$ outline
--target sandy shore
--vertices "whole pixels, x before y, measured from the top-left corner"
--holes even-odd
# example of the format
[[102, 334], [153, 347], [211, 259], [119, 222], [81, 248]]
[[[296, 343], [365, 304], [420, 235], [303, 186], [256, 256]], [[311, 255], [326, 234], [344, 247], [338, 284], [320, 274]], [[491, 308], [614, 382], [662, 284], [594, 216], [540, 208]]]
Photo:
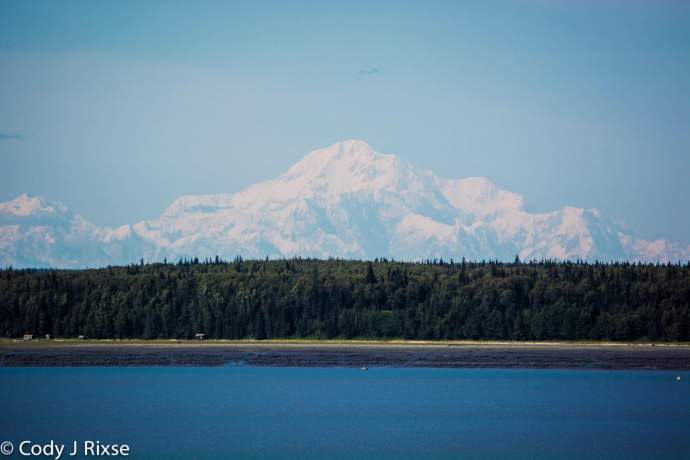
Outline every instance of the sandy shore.
[[0, 344], [0, 366], [221, 366], [230, 365], [320, 367], [361, 367], [365, 366], [461, 368], [556, 368], [690, 370], [690, 347], [686, 344], [651, 344], [528, 342], [502, 342], [346, 341], [130, 341], [40, 341], [30, 342], [2, 340]]

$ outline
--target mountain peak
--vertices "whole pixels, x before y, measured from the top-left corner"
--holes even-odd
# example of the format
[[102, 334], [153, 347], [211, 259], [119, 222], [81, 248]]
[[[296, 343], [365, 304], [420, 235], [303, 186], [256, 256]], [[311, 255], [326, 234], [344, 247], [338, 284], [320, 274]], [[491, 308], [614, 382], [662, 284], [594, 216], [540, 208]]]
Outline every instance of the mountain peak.
[[339, 141], [327, 148], [327, 149], [336, 148], [345, 154], [353, 154], [357, 152], [366, 151], [371, 151], [373, 150], [369, 144], [365, 141], [352, 138], [354, 139], [347, 139]]
[[11, 200], [0, 204], [0, 213], [10, 214], [19, 217], [24, 217], [32, 215], [44, 214], [62, 214], [68, 211], [66, 207], [58, 203], [50, 202], [39, 196], [32, 196], [26, 193], [22, 194]]
[[357, 161], [361, 163], [365, 163], [373, 161], [380, 155], [376, 152], [364, 141], [353, 139], [340, 141], [324, 148], [313, 150], [290, 168], [286, 174], [292, 172], [314, 172], [322, 169], [325, 165], [334, 160]]
[[484, 177], [468, 177], [460, 180], [448, 180], [442, 179], [437, 181], [445, 196], [453, 206], [462, 211], [481, 217], [508, 211], [522, 211], [524, 204], [524, 200], [522, 196], [516, 193], [501, 189], [488, 179]]
[[328, 147], [312, 151], [277, 179], [287, 191], [295, 189], [303, 192], [316, 189], [327, 190], [337, 193], [346, 193], [359, 191], [365, 189], [373, 190], [385, 187], [396, 181], [407, 166], [400, 161], [397, 157], [376, 152], [365, 141], [350, 139], [335, 143]]

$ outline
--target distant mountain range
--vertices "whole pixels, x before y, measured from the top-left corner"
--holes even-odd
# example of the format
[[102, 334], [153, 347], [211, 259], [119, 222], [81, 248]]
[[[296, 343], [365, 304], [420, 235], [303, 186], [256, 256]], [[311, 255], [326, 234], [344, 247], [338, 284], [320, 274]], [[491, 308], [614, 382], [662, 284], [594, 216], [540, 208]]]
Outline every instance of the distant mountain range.
[[690, 259], [690, 245], [658, 240], [643, 240], [625, 232], [612, 220], [595, 209], [566, 207], [547, 213], [530, 213], [525, 210], [522, 196], [499, 188], [486, 178], [442, 179], [430, 172], [420, 171], [393, 155], [377, 153], [363, 141], [347, 140], [310, 153], [276, 179], [256, 184], [234, 194], [181, 196], [157, 218], [113, 229], [94, 225], [62, 204], [25, 194], [0, 205], [0, 266], [29, 267], [89, 267], [131, 263], [143, 258], [148, 261], [164, 260], [175, 261], [181, 257], [286, 257], [294, 256], [360, 258], [384, 257], [407, 260], [452, 258], [513, 260], [517, 254], [522, 260], [541, 259], [659, 261], [686, 261]]

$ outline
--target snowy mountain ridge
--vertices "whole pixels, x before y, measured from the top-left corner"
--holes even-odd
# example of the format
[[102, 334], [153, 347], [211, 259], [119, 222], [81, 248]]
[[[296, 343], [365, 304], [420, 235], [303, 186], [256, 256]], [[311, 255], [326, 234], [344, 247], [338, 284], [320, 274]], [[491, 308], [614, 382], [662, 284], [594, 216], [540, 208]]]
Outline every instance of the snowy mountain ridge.
[[546, 213], [527, 213], [522, 195], [501, 189], [486, 178], [442, 179], [427, 171], [422, 172], [395, 156], [377, 153], [363, 141], [347, 140], [310, 153], [277, 178], [256, 184], [234, 194], [192, 195], [179, 197], [157, 218], [113, 229], [95, 226], [61, 204], [24, 194], [0, 205], [0, 266], [79, 267], [132, 263], [142, 257], [146, 260], [175, 260], [180, 257], [279, 257], [294, 256], [360, 258], [385, 257], [408, 260], [435, 258], [452, 258], [512, 260], [517, 253], [522, 260], [549, 258], [576, 260], [687, 261], [690, 257], [690, 245], [659, 240], [647, 241], [626, 233], [612, 220], [601, 215], [598, 210], [569, 207]]

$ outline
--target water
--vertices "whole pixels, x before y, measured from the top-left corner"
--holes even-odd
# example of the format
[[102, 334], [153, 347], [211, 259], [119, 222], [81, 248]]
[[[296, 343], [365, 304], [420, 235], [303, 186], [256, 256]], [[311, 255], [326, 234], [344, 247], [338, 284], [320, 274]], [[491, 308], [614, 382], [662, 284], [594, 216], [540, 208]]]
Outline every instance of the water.
[[[0, 440], [56, 441], [70, 445], [74, 439], [129, 444], [132, 458], [159, 459], [330, 458], [387, 459], [422, 458], [445, 459], [690, 459], [690, 375], [686, 373], [616, 371], [420, 369], [373, 368], [368, 371], [339, 368], [254, 368], [250, 367], [198, 368], [182, 367], [90, 368], [0, 368]], [[682, 382], [675, 382], [675, 375], [684, 375]]]

